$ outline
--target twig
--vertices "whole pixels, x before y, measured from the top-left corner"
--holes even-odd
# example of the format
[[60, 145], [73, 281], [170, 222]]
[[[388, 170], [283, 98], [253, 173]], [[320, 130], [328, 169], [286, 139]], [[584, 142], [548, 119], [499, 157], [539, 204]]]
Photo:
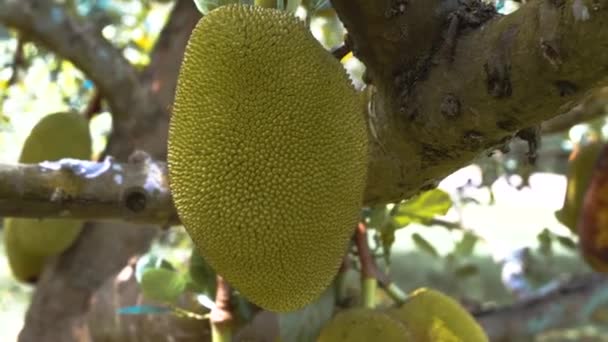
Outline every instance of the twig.
[[230, 342], [232, 339], [232, 328], [233, 316], [230, 301], [230, 286], [219, 274], [217, 277], [217, 288], [216, 292], [215, 305], [210, 314], [210, 320], [212, 328], [212, 342]]
[[362, 296], [362, 306], [369, 308], [375, 308], [375, 294], [377, 287], [377, 278], [376, 280], [377, 269], [369, 249], [367, 238], [366, 227], [363, 223], [359, 223], [355, 233], [355, 241], [361, 266]]
[[17, 45], [13, 57], [13, 61], [11, 67], [11, 71], [12, 73], [10, 78], [8, 81], [8, 86], [12, 85], [16, 83], [18, 79], [18, 74], [19, 68], [23, 66], [25, 63], [24, 55], [24, 51], [25, 39], [20, 35], [17, 41]]
[[341, 60], [350, 52], [350, 48], [345, 44], [347, 43], [343, 43], [331, 49], [332, 54], [337, 60]]
[[85, 108], [83, 112], [83, 114], [87, 120], [91, 120], [94, 116], [100, 113], [101, 109], [101, 104], [103, 97], [101, 96], [101, 92], [96, 88], [94, 92], [92, 97]]

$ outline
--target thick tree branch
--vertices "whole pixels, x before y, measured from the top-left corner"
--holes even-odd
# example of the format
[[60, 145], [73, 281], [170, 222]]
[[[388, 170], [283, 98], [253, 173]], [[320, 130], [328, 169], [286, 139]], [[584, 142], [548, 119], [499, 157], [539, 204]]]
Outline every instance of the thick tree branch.
[[2, 216], [39, 218], [48, 217], [66, 217], [93, 220], [118, 219], [135, 223], [147, 223], [165, 225], [177, 222], [169, 191], [165, 163], [152, 161], [144, 152], [138, 152], [133, 155], [129, 163], [118, 163], [109, 158], [99, 163], [66, 159], [55, 162], [47, 162], [36, 164], [0, 165], [0, 210]]
[[[598, 70], [594, 61], [608, 59], [608, 46], [596, 43], [608, 40], [608, 1], [598, 1], [583, 14], [573, 8], [573, 0], [558, 2], [546, 0], [530, 2], [511, 15], [492, 19], [481, 28], [462, 32], [455, 44], [453, 59], [432, 54], [435, 48], [430, 43], [418, 42], [423, 38], [432, 41], [446, 20], [440, 15], [427, 15], [419, 20], [423, 13], [444, 13], [447, 5], [454, 1], [355, 1], [333, 0], [332, 2], [348, 30], [357, 56], [366, 63], [372, 81], [370, 118], [372, 149], [366, 203], [380, 203], [407, 198], [421, 189], [434, 186], [438, 180], [471, 161], [479, 154], [505, 144], [518, 130], [534, 125], [571, 109], [585, 92], [600, 85], [606, 75]], [[401, 12], [391, 10], [398, 3], [407, 3]], [[422, 55], [412, 48], [422, 46]], [[406, 56], [419, 56], [414, 62]]]

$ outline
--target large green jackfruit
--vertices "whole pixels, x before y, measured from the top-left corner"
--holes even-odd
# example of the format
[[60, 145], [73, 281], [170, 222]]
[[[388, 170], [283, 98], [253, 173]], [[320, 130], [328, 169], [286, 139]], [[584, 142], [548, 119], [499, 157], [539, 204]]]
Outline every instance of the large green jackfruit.
[[298, 309], [315, 300], [331, 282], [337, 271], [359, 217], [367, 170], [367, 129], [363, 111], [363, 97], [354, 90], [342, 65], [316, 41], [303, 22], [285, 12], [256, 6], [228, 5], [212, 11], [197, 24], [189, 40], [180, 72], [169, 133], [168, 159], [171, 190], [180, 219], [202, 255], [212, 268], [253, 303], [272, 311], [290, 311]]
[[[88, 122], [83, 116], [77, 113], [55, 113], [43, 117], [34, 127], [24, 143], [19, 160], [22, 163], [36, 163], [44, 161], [54, 161], [64, 158], [73, 158], [85, 160], [89, 160], [92, 152], [92, 145]], [[69, 219], [13, 219], [11, 223], [20, 244], [24, 251], [34, 255], [46, 256], [59, 254], [69, 247], [78, 236], [82, 228], [82, 221]]]
[[45, 258], [40, 256], [33, 255], [25, 251], [19, 242], [13, 223], [14, 219], [8, 218], [4, 220], [3, 235], [5, 252], [9, 266], [14, 277], [19, 281], [32, 284], [36, 283], [43, 269], [45, 262]]

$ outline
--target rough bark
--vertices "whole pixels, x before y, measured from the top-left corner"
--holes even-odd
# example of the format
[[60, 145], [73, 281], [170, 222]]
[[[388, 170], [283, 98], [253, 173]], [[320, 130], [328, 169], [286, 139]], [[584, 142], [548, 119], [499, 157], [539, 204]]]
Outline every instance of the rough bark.
[[608, 48], [598, 43], [608, 38], [607, 1], [596, 1], [587, 8], [589, 17], [582, 15], [572, 0], [566, 1], [539, 0], [528, 3], [511, 15], [494, 17], [479, 28], [462, 30], [455, 44], [453, 56], [443, 53], [440, 30], [447, 17], [442, 15], [455, 1], [425, 0], [399, 1], [331, 0], [348, 31], [354, 53], [365, 63], [373, 86], [370, 116], [370, 138], [373, 142], [366, 203], [378, 203], [401, 200], [426, 187], [432, 187], [438, 180], [471, 161], [479, 154], [508, 142], [518, 130], [538, 124], [558, 114], [567, 112], [585, 92], [602, 84], [606, 67], [593, 62], [608, 58]]
[[117, 220], [135, 223], [157, 224], [163, 226], [178, 223], [176, 212], [173, 205], [170, 193], [166, 163], [151, 160], [148, 154], [139, 151], [132, 155], [128, 163], [119, 163], [110, 158], [98, 163], [68, 159], [52, 162], [45, 162], [38, 164], [0, 164], [0, 213], [7, 217], [51, 218], [56, 217], [95, 220]]

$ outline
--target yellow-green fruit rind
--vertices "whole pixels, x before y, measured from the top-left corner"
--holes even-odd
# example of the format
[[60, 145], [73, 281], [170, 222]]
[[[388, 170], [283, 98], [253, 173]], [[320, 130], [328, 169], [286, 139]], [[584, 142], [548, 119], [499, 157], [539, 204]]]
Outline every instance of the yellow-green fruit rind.
[[35, 283], [39, 277], [43, 269], [45, 261], [45, 258], [27, 253], [23, 249], [18, 240], [18, 237], [14, 228], [14, 219], [8, 218], [4, 220], [3, 233], [4, 247], [9, 266], [14, 277], [21, 282], [30, 283]]
[[180, 219], [202, 255], [215, 270], [252, 302], [270, 311], [290, 311], [298, 309], [315, 300], [329, 284], [336, 273], [359, 215], [367, 170], [367, 134], [361, 99], [353, 89], [342, 65], [318, 43], [302, 22], [285, 12], [253, 6], [229, 5], [213, 10], [197, 24], [190, 38], [180, 72], [169, 133], [168, 156], [171, 190]]
[[[22, 163], [36, 163], [46, 161], [54, 161], [64, 158], [72, 158], [84, 160], [89, 160], [92, 152], [92, 144], [88, 122], [83, 116], [77, 113], [68, 112], [50, 114], [42, 118], [33, 128], [24, 143], [19, 160]], [[65, 219], [14, 219], [13, 225], [20, 244], [24, 251], [35, 255], [46, 256], [59, 254], [69, 247], [78, 236], [82, 228], [82, 221]]]
[[55, 113], [44, 116], [32, 129], [23, 146], [19, 160], [22, 163], [36, 163], [44, 161], [52, 161], [64, 158], [70, 158], [90, 160], [92, 151], [92, 144], [88, 122], [84, 116], [78, 113], [72, 112], [65, 113]]
[[456, 301], [450, 297], [438, 291], [426, 288], [422, 288], [411, 293], [406, 302], [397, 308], [386, 310], [387, 313], [407, 326], [415, 341], [420, 342], [434, 342], [438, 341], [449, 342], [487, 342], [489, 341], [484, 331], [473, 317]]
[[407, 328], [397, 320], [382, 312], [364, 308], [354, 308], [338, 313], [321, 331], [317, 342], [367, 342], [371, 341], [394, 342], [414, 342]]

